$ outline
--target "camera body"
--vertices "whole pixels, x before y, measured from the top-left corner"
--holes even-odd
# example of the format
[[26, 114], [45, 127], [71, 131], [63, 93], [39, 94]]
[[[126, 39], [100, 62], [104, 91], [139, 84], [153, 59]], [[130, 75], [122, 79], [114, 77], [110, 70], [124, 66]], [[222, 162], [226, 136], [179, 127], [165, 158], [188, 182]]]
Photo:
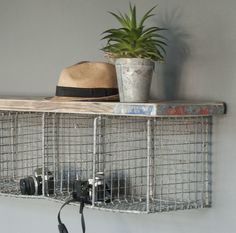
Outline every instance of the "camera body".
[[53, 194], [54, 192], [54, 178], [51, 172], [47, 169], [45, 169], [44, 174], [43, 176], [43, 170], [42, 168], [38, 168], [34, 171], [34, 175], [30, 176], [20, 179], [20, 190], [22, 195], [42, 195], [42, 188], [43, 178], [44, 176], [45, 186], [45, 194]]
[[87, 204], [91, 204], [92, 203], [93, 195], [93, 184], [95, 193], [94, 197], [95, 199], [95, 203], [106, 202], [110, 202], [110, 189], [109, 189], [107, 184], [105, 183], [104, 174], [103, 172], [98, 172], [95, 177], [95, 179], [81, 180], [78, 179], [74, 181], [73, 187], [73, 191], [72, 195], [74, 200], [81, 202], [82, 201]]
[[73, 190], [72, 195], [74, 200], [81, 202], [83, 202], [87, 204], [91, 204], [91, 197], [90, 192], [91, 194], [92, 187], [89, 183], [88, 181], [76, 180], [75, 180], [73, 184]]

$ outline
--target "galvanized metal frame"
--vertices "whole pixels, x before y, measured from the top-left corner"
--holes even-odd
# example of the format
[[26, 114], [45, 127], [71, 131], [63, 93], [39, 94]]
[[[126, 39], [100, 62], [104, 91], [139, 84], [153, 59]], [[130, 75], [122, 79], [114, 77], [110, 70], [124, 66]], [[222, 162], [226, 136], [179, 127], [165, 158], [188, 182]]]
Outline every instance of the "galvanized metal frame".
[[[207, 207], [211, 206], [211, 134], [212, 116], [170, 117], [137, 117], [62, 113], [1, 111], [0, 119], [0, 195], [6, 195], [29, 198], [45, 198], [62, 201], [66, 199], [72, 190], [72, 182], [79, 176], [83, 179], [93, 178], [92, 197], [92, 208], [103, 209], [113, 211], [139, 213], [147, 213]], [[42, 167], [44, 175], [46, 169], [52, 170], [54, 177], [54, 195], [47, 194], [47, 181], [43, 179], [43, 196], [22, 196], [19, 191], [19, 179], [28, 176], [32, 176], [36, 167]], [[111, 202], [107, 203], [103, 202], [96, 202], [96, 194], [95, 181], [96, 173], [103, 171], [105, 175], [104, 181], [109, 188]], [[104, 187], [104, 197], [107, 191]]]

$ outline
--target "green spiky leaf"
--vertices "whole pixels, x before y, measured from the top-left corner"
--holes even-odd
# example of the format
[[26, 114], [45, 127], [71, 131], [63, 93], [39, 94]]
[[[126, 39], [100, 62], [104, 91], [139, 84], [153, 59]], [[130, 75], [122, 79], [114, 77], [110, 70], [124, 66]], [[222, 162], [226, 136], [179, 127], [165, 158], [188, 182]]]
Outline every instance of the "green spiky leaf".
[[160, 32], [167, 29], [156, 27], [145, 27], [144, 24], [150, 17], [155, 16], [152, 13], [156, 6], [152, 7], [151, 9], [146, 12], [138, 23], [136, 12], [136, 6], [129, 3], [129, 12], [124, 14], [120, 12], [116, 13], [112, 12], [108, 12], [113, 16], [114, 16], [121, 26], [120, 28], [114, 28], [106, 30], [101, 34], [103, 35], [102, 40], [106, 40], [107, 44], [101, 49], [105, 52], [117, 58], [120, 57], [137, 57], [150, 59], [163, 61], [165, 53], [166, 53], [165, 48], [167, 45], [165, 37], [160, 34]]

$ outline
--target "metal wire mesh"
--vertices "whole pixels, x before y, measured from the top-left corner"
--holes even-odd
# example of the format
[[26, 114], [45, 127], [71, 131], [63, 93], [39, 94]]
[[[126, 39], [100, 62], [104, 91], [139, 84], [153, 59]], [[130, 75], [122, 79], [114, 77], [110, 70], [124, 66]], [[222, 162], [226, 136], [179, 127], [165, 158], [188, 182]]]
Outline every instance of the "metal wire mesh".
[[45, 119], [45, 156], [45, 167], [54, 172], [54, 198], [63, 199], [71, 193], [73, 187], [73, 181], [79, 178], [83, 180], [87, 180], [92, 177], [93, 159], [93, 116], [84, 116], [73, 114], [48, 114]]
[[151, 196], [152, 204], [150, 208], [151, 212], [170, 210], [206, 207], [211, 205], [210, 174], [211, 156], [209, 148], [210, 144], [211, 128], [211, 118], [207, 117], [198, 117], [196, 118], [182, 118], [168, 119], [162, 118], [154, 122], [153, 132], [154, 136], [154, 149], [155, 155], [153, 158], [153, 166], [151, 166], [152, 171]]
[[0, 187], [1, 193], [19, 194], [19, 180], [23, 177], [27, 176], [32, 175], [35, 169], [42, 166], [42, 119], [41, 114], [33, 113], [4, 112], [3, 112], [0, 115]]
[[[211, 117], [189, 117], [153, 118], [85, 115], [76, 114], [48, 113], [1, 112], [0, 117], [0, 192], [10, 194], [20, 194], [19, 182], [23, 177], [33, 176], [36, 168], [42, 168], [42, 194], [53, 199], [65, 200], [72, 191], [73, 183], [77, 178], [84, 181], [92, 180], [91, 197], [92, 207], [116, 211], [139, 212], [158, 212], [183, 209], [207, 207], [211, 205], [211, 137]], [[51, 181], [46, 175], [49, 171], [53, 174]], [[101, 180], [97, 180], [98, 174], [103, 175]]]

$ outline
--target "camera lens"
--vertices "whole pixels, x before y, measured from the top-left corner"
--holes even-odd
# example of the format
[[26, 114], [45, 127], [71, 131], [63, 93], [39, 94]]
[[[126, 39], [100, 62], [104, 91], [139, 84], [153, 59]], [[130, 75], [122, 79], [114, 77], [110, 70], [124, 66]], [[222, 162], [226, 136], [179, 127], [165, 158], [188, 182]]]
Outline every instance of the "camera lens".
[[34, 179], [31, 177], [26, 177], [28, 178], [21, 179], [20, 182], [20, 188], [21, 194], [26, 195], [34, 195], [35, 193], [35, 188]]
[[21, 194], [26, 195], [27, 193], [28, 188], [28, 184], [27, 179], [21, 179], [20, 182], [20, 188]]
[[31, 176], [30, 176], [20, 179], [19, 186], [20, 184], [20, 190], [22, 195], [42, 195], [43, 193], [42, 191], [43, 187], [42, 188], [43, 184], [44, 181], [44, 194], [48, 195], [54, 193], [54, 179], [52, 174], [50, 171], [46, 171], [45, 175], [43, 177], [42, 172], [42, 168], [39, 168], [35, 170], [35, 174]]

